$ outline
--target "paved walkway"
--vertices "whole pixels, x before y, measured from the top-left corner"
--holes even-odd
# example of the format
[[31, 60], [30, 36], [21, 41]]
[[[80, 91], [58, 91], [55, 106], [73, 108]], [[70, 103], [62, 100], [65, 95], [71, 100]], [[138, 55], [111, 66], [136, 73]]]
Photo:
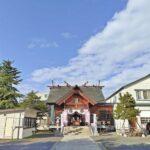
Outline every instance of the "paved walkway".
[[10, 141], [12, 140], [0, 140], [0, 150], [51, 150], [51, 149], [56, 143], [62, 139], [61, 137], [50, 137], [43, 135], [44, 136], [36, 135], [34, 136], [36, 137], [26, 139], [18, 140]]
[[83, 137], [77, 136], [65, 136], [61, 141], [55, 144], [51, 150], [103, 150], [103, 147], [101, 147], [89, 137], [85, 136], [86, 137], [82, 136]]
[[98, 143], [98, 144], [101, 143], [107, 148], [105, 149], [118, 150], [150, 150], [150, 136], [144, 138], [140, 137], [124, 137], [120, 136], [115, 133], [106, 133], [99, 136], [92, 137], [94, 141]]

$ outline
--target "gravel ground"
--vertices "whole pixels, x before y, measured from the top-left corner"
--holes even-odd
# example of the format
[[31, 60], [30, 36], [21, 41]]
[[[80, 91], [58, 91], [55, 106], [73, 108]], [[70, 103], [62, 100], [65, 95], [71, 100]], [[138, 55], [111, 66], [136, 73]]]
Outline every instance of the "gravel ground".
[[101, 143], [105, 146], [107, 150], [150, 150], [150, 136], [144, 138], [140, 137], [124, 137], [116, 135], [116, 133], [108, 133], [104, 134], [100, 136], [91, 137], [96, 141], [96, 142]]

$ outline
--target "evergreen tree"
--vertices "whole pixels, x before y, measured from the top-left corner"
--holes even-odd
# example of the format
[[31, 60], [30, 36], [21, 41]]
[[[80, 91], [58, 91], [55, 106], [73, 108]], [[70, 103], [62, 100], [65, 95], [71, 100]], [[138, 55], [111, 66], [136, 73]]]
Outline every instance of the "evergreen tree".
[[[122, 97], [121, 93], [119, 98], [120, 102], [117, 105], [117, 106], [114, 112], [114, 118], [117, 119], [121, 119], [125, 121], [127, 119], [129, 122], [136, 121], [136, 116], [139, 115], [140, 111], [139, 110], [135, 108], [136, 104], [134, 99], [131, 94], [127, 93], [129, 92], [125, 93]], [[124, 127], [124, 124], [123, 125]]]
[[36, 94], [37, 92], [32, 91], [28, 93], [23, 100], [20, 105], [22, 105], [20, 106], [25, 108], [27, 107], [31, 107], [44, 111], [48, 110], [47, 109], [47, 107], [43, 101], [40, 101], [40, 96], [39, 98]]
[[4, 100], [0, 101], [0, 109], [6, 109], [15, 108], [16, 106], [13, 101], [9, 100]]
[[[17, 103], [17, 98], [21, 97], [22, 95], [22, 93], [21, 95], [16, 87], [22, 80], [20, 78], [20, 71], [18, 71], [18, 69], [12, 66], [13, 62], [8, 60], [4, 60], [0, 66], [0, 99], [1, 103], [0, 104], [0, 109], [2, 104], [2, 108], [3, 108], [7, 105], [8, 107], [5, 108], [9, 108], [9, 105], [10, 104], [6, 104], [12, 102], [11, 103], [10, 108], [14, 107], [12, 105], [16, 106], [18, 102]], [[6, 102], [2, 102], [3, 101], [4, 101]], [[5, 103], [5, 105], [4, 104]]]

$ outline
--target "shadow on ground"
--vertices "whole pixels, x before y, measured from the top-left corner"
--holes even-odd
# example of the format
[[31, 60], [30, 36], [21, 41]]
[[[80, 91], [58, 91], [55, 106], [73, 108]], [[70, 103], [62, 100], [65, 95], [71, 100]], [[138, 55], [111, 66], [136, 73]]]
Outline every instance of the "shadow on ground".
[[66, 139], [65, 137], [65, 141], [58, 142], [55, 146], [53, 145], [57, 142], [47, 141], [45, 141], [33, 143], [23, 142], [17, 142], [13, 143], [13, 142], [10, 143], [0, 144], [0, 150], [52, 150], [50, 149], [57, 150], [99, 150], [99, 148], [98, 144], [97, 144], [92, 140], [88, 138], [83, 138], [79, 139], [81, 138], [76, 139], [67, 137]]
[[56, 136], [52, 133], [53, 134], [46, 134], [42, 133], [44, 134], [41, 133], [40, 134], [36, 134], [26, 138], [25, 139], [38, 138], [43, 138], [56, 137], [63, 137], [61, 136]]
[[11, 143], [7, 144], [9, 143], [5, 144], [0, 144], [0, 150], [50, 150], [53, 145], [55, 142], [45, 142], [31, 143], [23, 143], [19, 142], [21, 143]]
[[20, 140], [7, 140], [1, 141], [0, 146], [0, 150], [50, 150], [52, 148], [53, 144], [54, 144], [62, 139], [62, 137], [55, 137], [49, 134], [38, 134], [34, 135], [30, 137]]

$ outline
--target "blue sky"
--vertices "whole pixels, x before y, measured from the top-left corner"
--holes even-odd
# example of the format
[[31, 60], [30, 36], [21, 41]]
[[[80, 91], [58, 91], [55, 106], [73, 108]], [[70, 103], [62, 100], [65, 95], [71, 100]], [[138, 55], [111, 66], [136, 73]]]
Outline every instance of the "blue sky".
[[[21, 69], [24, 76], [28, 76], [33, 70], [41, 67], [45, 67], [63, 65], [67, 64], [68, 60], [72, 57], [77, 55], [77, 50], [90, 36], [95, 34], [99, 30], [103, 29], [108, 20], [111, 18], [116, 11], [120, 11], [124, 6], [125, 8], [126, 1], [112, 0], [114, 1], [106, 0], [47, 0], [41, 1], [43, 0], [11, 0], [1, 0], [0, 9], [0, 39], [1, 43], [0, 46], [1, 58], [15, 60], [15, 64]], [[41, 48], [40, 45], [42, 40], [46, 41], [46, 43], [57, 43], [58, 46], [54, 46], [54, 45], [46, 47], [47, 46]], [[32, 49], [28, 47], [34, 40], [40, 43]], [[63, 37], [64, 33], [68, 34], [72, 37], [68, 38]]]
[[[114, 53], [114, 49], [116, 49], [116, 44], [115, 40], [122, 38], [122, 35], [128, 38], [121, 41], [123, 45], [117, 45], [120, 46], [120, 52], [117, 53], [122, 53], [121, 50], [127, 52], [128, 47], [124, 46], [126, 40], [133, 40], [129, 33], [131, 29], [127, 29], [130, 27], [130, 16], [135, 15], [132, 22], [140, 20], [135, 14], [142, 13], [140, 7], [144, 7], [148, 0], [143, 0], [142, 5], [140, 6], [136, 4], [141, 4], [140, 0], [137, 0], [135, 5], [129, 0], [76, 0], [25, 0], [0, 0], [0, 60], [9, 59], [15, 61], [14, 65], [22, 72], [23, 83], [19, 86], [20, 90], [24, 92], [32, 89], [37, 90], [47, 90], [46, 86], [54, 79], [55, 82], [60, 84], [65, 80], [73, 84], [81, 84], [87, 80], [89, 80], [92, 84], [97, 83], [99, 78], [105, 86], [107, 86], [109, 93], [113, 90], [127, 82], [146, 74], [148, 72], [139, 73], [139, 69], [146, 63], [142, 62], [133, 64], [137, 69], [137, 75], [129, 79], [128, 80], [128, 75], [123, 75], [125, 74], [123, 69], [130, 68], [129, 63], [140, 55], [143, 57], [148, 50], [148, 47], [143, 47], [137, 52], [132, 46], [128, 54], [133, 57], [129, 58], [125, 55], [129, 60], [122, 58], [115, 63], [115, 54], [111, 55], [114, 59], [111, 61], [107, 61], [108, 58], [96, 57], [96, 56], [105, 54], [107, 48], [109, 54]], [[122, 75], [125, 79], [125, 83], [114, 79]], [[127, 20], [129, 22], [122, 23], [125, 19], [122, 13], [129, 16]], [[118, 29], [112, 25], [113, 23], [119, 21]], [[136, 8], [136, 11], [127, 12], [128, 10]], [[108, 83], [114, 83], [114, 87], [110, 86], [110, 88]], [[119, 30], [119, 28], [125, 25], [128, 25], [124, 28]], [[117, 36], [112, 36], [114, 33], [110, 34], [113, 30]], [[113, 71], [114, 62], [117, 67]], [[101, 60], [107, 60], [103, 65]], [[106, 31], [107, 38], [103, 37]], [[117, 32], [122, 32], [121, 37]], [[110, 25], [113, 29], [108, 29]], [[143, 54], [143, 49], [146, 50]], [[134, 29], [134, 23], [132, 28]], [[110, 41], [113, 39], [114, 37], [114, 41]]]

